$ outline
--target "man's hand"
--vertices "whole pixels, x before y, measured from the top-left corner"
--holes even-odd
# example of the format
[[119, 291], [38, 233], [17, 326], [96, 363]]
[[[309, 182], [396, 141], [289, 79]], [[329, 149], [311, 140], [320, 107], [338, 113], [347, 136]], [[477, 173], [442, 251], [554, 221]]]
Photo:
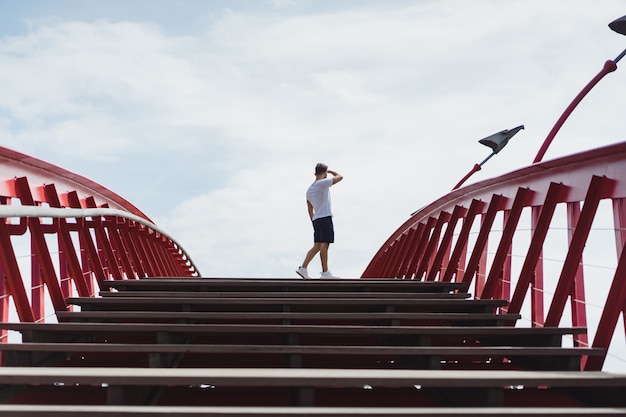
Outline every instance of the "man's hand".
[[343, 176], [339, 174], [335, 171], [328, 169], [327, 172], [331, 174], [333, 177], [333, 184], [335, 184], [342, 180], [343, 178]]

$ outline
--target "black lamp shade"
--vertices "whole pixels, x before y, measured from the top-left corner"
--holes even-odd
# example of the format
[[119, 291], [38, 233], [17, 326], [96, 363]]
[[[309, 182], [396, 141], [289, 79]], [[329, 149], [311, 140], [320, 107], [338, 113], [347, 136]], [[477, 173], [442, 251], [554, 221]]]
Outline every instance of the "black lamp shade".
[[505, 147], [508, 142], [519, 130], [524, 129], [523, 125], [517, 127], [510, 130], [503, 130], [499, 132], [482, 139], [478, 142], [491, 148], [494, 154], [496, 154]]
[[623, 35], [626, 35], [626, 15], [615, 20], [609, 24], [609, 27], [614, 31]]

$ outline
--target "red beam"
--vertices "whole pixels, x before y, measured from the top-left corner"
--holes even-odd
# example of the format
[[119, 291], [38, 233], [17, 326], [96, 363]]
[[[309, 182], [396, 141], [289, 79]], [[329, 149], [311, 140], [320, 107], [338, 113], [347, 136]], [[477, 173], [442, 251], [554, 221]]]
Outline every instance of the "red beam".
[[[53, 305], [56, 311], [65, 311], [67, 307], [62, 293], [60, 287], [56, 272], [50, 256], [50, 252], [43, 233], [42, 227], [38, 218], [34, 217], [28, 217], [28, 223], [35, 256], [36, 256], [49, 294]], [[35, 204], [26, 177], [15, 178], [15, 186], [17, 195], [20, 199], [23, 206], [35, 206]], [[38, 271], [33, 271], [33, 274], [38, 273]], [[43, 297], [43, 291], [40, 296]]]
[[573, 235], [571, 243], [560, 274], [550, 308], [546, 317], [545, 325], [554, 327], [558, 326], [562, 315], [574, 281], [576, 272], [581, 261], [583, 251], [600, 199], [609, 195], [614, 187], [614, 182], [605, 177], [593, 176], [583, 206], [582, 210]]
[[459, 219], [468, 211], [466, 209], [460, 206], [456, 206], [451, 215], [445, 232], [438, 251], [433, 261], [427, 276], [426, 280], [430, 281], [434, 281], [438, 273], [440, 273], [443, 266], [443, 262], [444, 258], [449, 252], [454, 232]]
[[499, 294], [495, 293], [504, 268], [504, 264], [510, 249], [515, 232], [524, 207], [528, 205], [533, 192], [525, 188], [520, 188], [514, 201], [513, 206], [508, 216], [499, 245], [496, 251], [492, 265], [484, 287], [478, 298], [496, 298]]

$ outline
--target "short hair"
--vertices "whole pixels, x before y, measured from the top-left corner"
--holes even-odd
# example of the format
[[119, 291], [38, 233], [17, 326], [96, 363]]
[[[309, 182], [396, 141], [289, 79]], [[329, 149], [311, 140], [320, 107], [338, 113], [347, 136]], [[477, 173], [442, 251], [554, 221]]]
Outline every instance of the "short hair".
[[325, 173], [328, 169], [328, 166], [322, 163], [318, 163], [315, 168], [315, 174], [318, 175]]

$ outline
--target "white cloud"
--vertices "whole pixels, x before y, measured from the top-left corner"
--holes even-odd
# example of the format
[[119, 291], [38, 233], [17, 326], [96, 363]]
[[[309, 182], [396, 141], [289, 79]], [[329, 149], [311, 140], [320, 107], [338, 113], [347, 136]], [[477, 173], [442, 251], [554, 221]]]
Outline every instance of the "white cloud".
[[[489, 153], [475, 141], [501, 129], [526, 125], [505, 150], [487, 164], [470, 182], [527, 165], [561, 111], [604, 63], [623, 49], [623, 38], [607, 29], [606, 24], [623, 12], [619, 0], [598, 0], [591, 9], [584, 1], [487, 1], [323, 3], [283, 2], [266, 3], [270, 10], [219, 9], [193, 15], [194, 30], [174, 36], [165, 23], [135, 19], [71, 19], [34, 17], [24, 34], [0, 37], [0, 136], [5, 145], [70, 169], [104, 184], [139, 206], [187, 248], [205, 275], [291, 276], [310, 245], [311, 233], [303, 197], [315, 162], [324, 161], [347, 177], [333, 191], [338, 239], [331, 251], [331, 268], [341, 276], [359, 276], [382, 242], [416, 209], [447, 192], [474, 165]], [[600, 83], [569, 120], [547, 154], [549, 158], [588, 148], [590, 136], [596, 146], [621, 140], [625, 125], [619, 99], [626, 94], [623, 74], [619, 70]]]

